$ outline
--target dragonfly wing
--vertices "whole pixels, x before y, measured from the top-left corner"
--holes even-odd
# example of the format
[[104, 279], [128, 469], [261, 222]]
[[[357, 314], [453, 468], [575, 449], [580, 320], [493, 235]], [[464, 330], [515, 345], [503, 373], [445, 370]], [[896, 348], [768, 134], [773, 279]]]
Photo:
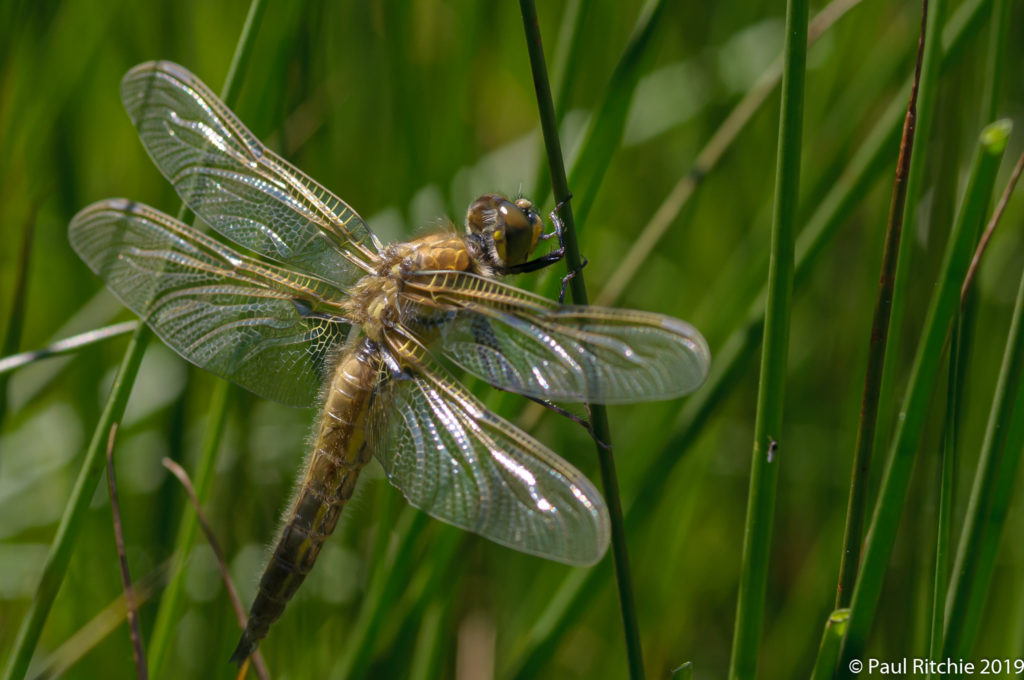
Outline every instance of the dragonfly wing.
[[286, 271], [244, 256], [188, 226], [145, 205], [114, 198], [91, 205], [77, 214], [69, 225], [69, 239], [74, 249], [128, 307], [140, 315], [169, 346], [193, 363], [262, 396], [295, 406], [307, 406], [316, 400], [333, 347], [345, 339], [350, 325], [338, 316], [314, 311], [341, 293], [324, 282]]
[[163, 174], [171, 181], [182, 200], [199, 216], [227, 238], [262, 255], [342, 285], [348, 285], [367, 271], [366, 263], [374, 261], [379, 245], [365, 223], [347, 204], [264, 146], [207, 86], [189, 71], [170, 61], [145, 62], [129, 71], [122, 81], [122, 100], [147, 150]]
[[586, 477], [542, 444], [492, 412], [434, 362], [425, 357], [416, 367], [406, 369], [406, 376], [385, 378], [376, 389], [368, 418], [368, 441], [390, 480], [414, 506], [439, 519], [520, 551], [569, 564], [590, 565], [600, 560], [606, 549], [610, 534], [607, 511], [601, 495]]
[[589, 306], [561, 305], [506, 284], [464, 272], [445, 272], [414, 276], [410, 289], [419, 291], [418, 303], [411, 304], [407, 324], [413, 328], [437, 328], [440, 335], [439, 351], [467, 371], [502, 389], [543, 399], [611, 404], [675, 398], [693, 391], [705, 381], [710, 367], [710, 352], [705, 340], [692, 325], [672, 317], [641, 311]]

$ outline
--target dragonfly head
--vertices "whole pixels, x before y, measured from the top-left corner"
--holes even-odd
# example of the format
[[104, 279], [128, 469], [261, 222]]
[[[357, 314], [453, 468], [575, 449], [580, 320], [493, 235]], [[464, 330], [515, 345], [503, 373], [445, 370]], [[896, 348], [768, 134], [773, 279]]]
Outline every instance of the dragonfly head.
[[498, 194], [484, 194], [474, 201], [467, 210], [466, 223], [467, 233], [476, 237], [484, 248], [493, 265], [503, 268], [512, 267], [526, 262], [536, 246], [543, 231], [543, 221], [530, 200], [526, 198], [509, 199]]

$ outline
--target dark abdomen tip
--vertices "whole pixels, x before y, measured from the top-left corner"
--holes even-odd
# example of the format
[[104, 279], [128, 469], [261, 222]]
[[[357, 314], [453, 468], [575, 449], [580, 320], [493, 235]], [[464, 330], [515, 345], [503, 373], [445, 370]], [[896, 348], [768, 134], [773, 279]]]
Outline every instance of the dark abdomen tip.
[[239, 668], [249, 658], [256, 649], [258, 641], [249, 636], [248, 629], [242, 635], [240, 640], [235, 650], [230, 659], [230, 662], [236, 664]]

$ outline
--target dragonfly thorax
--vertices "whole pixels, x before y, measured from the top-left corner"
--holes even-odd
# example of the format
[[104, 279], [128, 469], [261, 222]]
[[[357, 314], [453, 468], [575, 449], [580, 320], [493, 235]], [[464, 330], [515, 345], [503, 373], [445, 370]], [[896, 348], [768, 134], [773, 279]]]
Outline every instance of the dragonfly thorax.
[[346, 318], [361, 326], [368, 337], [378, 343], [382, 342], [384, 330], [399, 323], [401, 319], [401, 294], [409, 277], [426, 272], [461, 271], [486, 272], [479, 250], [473, 243], [468, 243], [466, 238], [449, 231], [423, 235], [411, 241], [392, 244], [381, 251], [376, 267], [376, 273], [365, 276], [353, 287], [345, 304]]

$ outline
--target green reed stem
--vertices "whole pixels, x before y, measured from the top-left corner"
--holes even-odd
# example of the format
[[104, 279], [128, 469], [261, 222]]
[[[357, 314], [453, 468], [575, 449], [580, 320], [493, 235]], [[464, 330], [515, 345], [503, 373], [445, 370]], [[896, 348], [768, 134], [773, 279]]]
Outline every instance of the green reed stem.
[[386, 564], [374, 565], [374, 575], [371, 579], [365, 597], [353, 626], [347, 633], [345, 643], [337, 663], [330, 673], [330, 677], [345, 678], [358, 678], [364, 676], [372, 659], [376, 637], [385, 616], [390, 613], [385, 603], [393, 603], [397, 601], [402, 590], [406, 585], [415, 563], [413, 552], [416, 537], [421, 533], [429, 518], [426, 514], [412, 508], [404, 508], [396, 529], [398, 547], [393, 559]]
[[799, 189], [808, 16], [807, 0], [788, 0], [786, 16], [786, 41], [781, 90], [780, 126], [769, 265], [767, 299], [748, 505], [746, 518], [741, 572], [729, 678], [753, 678], [756, 674], [768, 575], [779, 463], [781, 456], [778, 441], [782, 439], [784, 396], [794, 272], [794, 238]]
[[[906, 198], [908, 170], [913, 147], [916, 118], [916, 103], [926, 34], [927, 0], [924, 0], [916, 64], [911, 92], [903, 126], [903, 130], [883, 247], [882, 263], [868, 348], [868, 358], [856, 439], [840, 570], [835, 607], [840, 608], [848, 607], [859, 563], [870, 466], [876, 426], [883, 365], [887, 343], [896, 264], [900, 247]], [[938, 42], [938, 34], [929, 37], [930, 41]]]
[[[198, 529], [198, 516], [186, 506], [180, 521], [177, 533], [170, 581], [160, 600], [149, 646], [149, 667], [152, 678], [161, 677], [165, 657], [170, 648], [182, 608], [182, 595], [184, 591], [185, 568], [194, 545]], [[212, 485], [213, 474], [227, 417], [231, 384], [223, 380], [217, 380], [210, 400], [207, 422], [198, 462], [198, 471], [195, 477], [195, 492], [200, 505], [207, 499]]]
[[906, 498], [913, 466], [935, 380], [952, 321], [959, 307], [960, 289], [973, 254], [978, 225], [982, 222], [1010, 129], [1009, 121], [1001, 121], [985, 128], [981, 136], [958, 217], [951, 234], [916, 354], [904, 403], [897, 420], [898, 424], [865, 546], [862, 564], [853, 592], [850, 624], [839, 669], [846, 675], [848, 660], [861, 657], [873, 620]]
[[444, 658], [444, 650], [447, 643], [445, 626], [448, 604], [439, 600], [434, 600], [429, 603], [422, 616], [410, 666], [410, 680], [431, 680], [441, 677], [442, 665]]
[[[666, 0], [654, 0], [646, 5], [610, 78], [600, 103], [580, 144], [581, 150], [572, 167], [570, 184], [574, 189], [576, 218], [583, 225], [597, 198], [597, 194], [614, 154], [620, 147], [630, 105], [644, 67], [653, 52], [652, 41], [657, 29], [663, 24], [660, 20], [669, 4]], [[556, 203], [565, 198], [559, 195], [556, 174], [551, 173]], [[552, 111], [549, 129], [557, 135], [557, 120]], [[548, 158], [551, 163], [550, 145], [545, 131], [545, 144], [548, 149]], [[579, 298], [573, 297], [577, 303], [584, 304]], [[542, 130], [545, 124], [542, 116]]]
[[[958, 547], [948, 593], [948, 607], [945, 612], [942, 653], [969, 654], [979, 631], [982, 613], [993, 574], [996, 555], [1024, 443], [1024, 275], [1022, 277], [996, 388]], [[1011, 191], [1024, 160], [1022, 155], [1007, 191]]]
[[[62, 583], [78, 537], [79, 528], [103, 471], [104, 461], [100, 454], [105, 449], [107, 435], [113, 423], [121, 419], [144, 353], [152, 334], [148, 326], [140, 324], [132, 337], [87, 450], [70, 498], [67, 503], [53, 542], [50, 547], [35, 596], [19, 629], [13, 650], [3, 676], [3, 680], [20, 680], [24, 677], [44, 624]], [[230, 108], [237, 98], [241, 85], [241, 76], [249, 62], [259, 23], [266, 5], [266, 0], [252, 0], [222, 92], [223, 98]], [[183, 205], [179, 215], [186, 213]]]
[[984, 92], [982, 98], [983, 105], [982, 114], [982, 122], [994, 121], [999, 113], [999, 104], [1009, 32], [1011, 24], [1011, 3], [1007, 0], [993, 0], [990, 12], [990, 27], [987, 44], [988, 50], [986, 60]]
[[[641, 529], [653, 513], [663, 485], [716, 409], [739, 381], [761, 338], [766, 293], [763, 289], [751, 299], [746, 316], [722, 345], [713, 349], [714, 360], [709, 378], [703, 387], [686, 400], [680, 418], [671, 429], [673, 434], [652, 463], [648, 465], [625, 517], [627, 534]], [[898, 94], [878, 120], [844, 171], [809, 219], [796, 244], [795, 288], [808, 277], [818, 257], [865, 195], [888, 168], [891, 161], [891, 148], [898, 143], [901, 123], [905, 114], [907, 94]], [[512, 657], [513, 661], [502, 675], [523, 680], [538, 676], [555, 651], [562, 635], [574, 628], [574, 622], [581, 617], [608, 575], [605, 562], [590, 571], [573, 571], [567, 575]], [[947, 69], [956, 63], [966, 42], [979, 29], [986, 0], [974, 0], [963, 5], [944, 29], [942, 69]], [[908, 81], [903, 91], [908, 93], [912, 84]]]
[[[587, 305], [587, 295], [578, 245], [572, 207], [568, 202], [570, 195], [564, 165], [535, 6], [533, 0], [519, 0], [539, 110], [541, 124], [555, 200], [561, 206], [560, 215], [564, 223], [564, 242], [568, 270], [576, 273], [569, 283], [574, 304]], [[632, 680], [642, 680], [644, 676], [642, 653], [628, 554], [628, 550], [616, 470], [612, 453], [610, 432], [606, 409], [603, 405], [585, 405], [590, 414], [605, 496], [611, 520], [612, 546], [626, 646], [628, 666]], [[593, 175], [586, 202], [593, 202], [600, 179]], [[604, 172], [591, 168], [599, 177]]]
[[[885, 450], [889, 442], [898, 398], [896, 387], [904, 329], [904, 319], [914, 248], [910, 246], [901, 249], [898, 256], [892, 293], [889, 338], [885, 353], [878, 404], [879, 421], [874, 433], [874, 440], [871, 444], [871, 452]], [[930, 144], [930, 132], [935, 114], [939, 80], [942, 72], [942, 46], [939, 41], [926, 39], [920, 77], [916, 136], [918, 141], [912, 151], [907, 181], [904, 223], [914, 227], [925, 176], [927, 155]], [[927, 19], [926, 36], [938, 36], [946, 15], [947, 0], [931, 0]]]
[[[11, 307], [6, 330], [0, 349], [0, 357], [5, 358], [16, 353], [20, 345], [25, 316], [28, 275], [35, 229], [36, 206], [31, 209], [22, 231], [22, 240], [12, 294]], [[6, 414], [7, 406], [9, 376], [0, 371], [0, 426], [2, 426]]]
[[[932, 589], [931, 615], [928, 646], [930, 659], [940, 659], [944, 616], [946, 606], [946, 587], [949, 577], [949, 556], [952, 532], [957, 455], [956, 443], [958, 434], [958, 406], [961, 381], [959, 371], [961, 364], [957, 359], [964, 349], [962, 345], [963, 315], [959, 316], [951, 338], [949, 354], [949, 374], [947, 378], [947, 398], [943, 438], [940, 450], [938, 485], [938, 506], [935, 539], [935, 550]], [[929, 672], [929, 678], [934, 676]]]
[[[567, 3], [561, 26], [554, 66], [556, 85], [555, 89], [557, 100], [555, 108], [558, 125], [560, 126], [568, 109], [568, 103], [582, 53], [583, 37], [583, 27], [589, 13], [592, 0], [572, 0]], [[537, 168], [535, 184], [530, 195], [537, 203], [543, 204], [551, 189], [550, 175], [547, 171], [547, 159], [541, 159]]]
[[841, 647], [843, 637], [846, 631], [849, 618], [849, 609], [837, 609], [831, 613], [826, 622], [814, 668], [811, 676], [812, 680], [829, 680], [833, 678]]
[[53, 542], [46, 557], [35, 596], [19, 629], [12, 653], [4, 674], [4, 680], [20, 680], [24, 677], [44, 624], [65, 576], [79, 532], [80, 526], [104, 469], [104, 459], [101, 453], [105, 448], [110, 427], [121, 418], [146, 346], [153, 333], [146, 326], [140, 325], [130, 342], [91, 440], [70, 497], [66, 505]]

